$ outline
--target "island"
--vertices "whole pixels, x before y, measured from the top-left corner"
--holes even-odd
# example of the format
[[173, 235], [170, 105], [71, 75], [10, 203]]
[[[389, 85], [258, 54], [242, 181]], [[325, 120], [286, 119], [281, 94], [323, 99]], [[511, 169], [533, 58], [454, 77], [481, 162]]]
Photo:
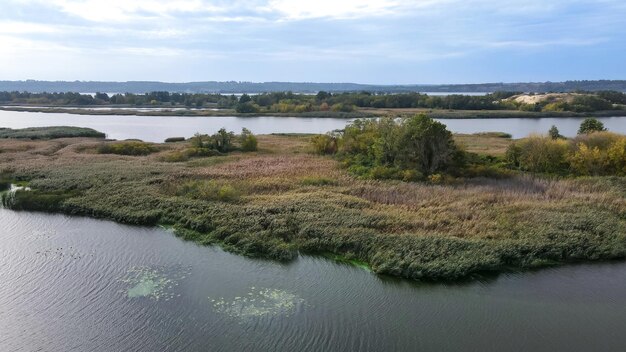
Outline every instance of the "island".
[[401, 119], [393, 118], [356, 120], [343, 130], [321, 135], [292, 134], [254, 135], [244, 128], [239, 134], [223, 129], [212, 135], [199, 134], [189, 139], [174, 137], [163, 143], [148, 143], [137, 140], [114, 141], [84, 134], [89, 131], [69, 129], [62, 135], [50, 135], [50, 129], [38, 129], [0, 131], [0, 189], [4, 191], [3, 206], [16, 210], [41, 211], [109, 219], [122, 223], [172, 228], [179, 237], [205, 245], [219, 245], [227, 250], [247, 256], [283, 261], [295, 260], [299, 254], [317, 255], [357, 265], [379, 274], [426, 281], [464, 280], [507, 271], [527, 270], [575, 262], [624, 259], [626, 255], [626, 179], [626, 137], [605, 130], [600, 122], [591, 118], [584, 121], [576, 138], [564, 138], [555, 127], [548, 133], [515, 140], [500, 132], [453, 136], [444, 125], [424, 114]]

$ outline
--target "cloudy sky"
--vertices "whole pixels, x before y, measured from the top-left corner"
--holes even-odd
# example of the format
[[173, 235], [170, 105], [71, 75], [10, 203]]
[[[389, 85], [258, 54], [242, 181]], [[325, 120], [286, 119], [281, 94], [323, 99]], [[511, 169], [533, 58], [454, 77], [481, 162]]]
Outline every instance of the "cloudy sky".
[[622, 0], [346, 0], [171, 0], [0, 0], [0, 80], [36, 79], [49, 80], [156, 80], [176, 82], [214, 80], [346, 82], [389, 84], [394, 83], [462, 83], [563, 80], [574, 79], [626, 79], [626, 1]]

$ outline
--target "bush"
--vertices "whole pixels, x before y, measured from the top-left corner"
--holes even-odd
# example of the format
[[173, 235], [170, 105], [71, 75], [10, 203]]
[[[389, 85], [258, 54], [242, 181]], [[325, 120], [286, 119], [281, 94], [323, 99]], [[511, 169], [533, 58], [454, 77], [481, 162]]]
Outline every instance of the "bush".
[[587, 133], [606, 131], [606, 128], [605, 128], [603, 123], [598, 120], [594, 118], [586, 118], [581, 124], [578, 131], [578, 134], [589, 134]]
[[190, 139], [192, 146], [197, 149], [202, 149], [215, 150], [219, 152], [224, 153], [234, 150], [233, 140], [235, 136], [233, 132], [228, 132], [222, 127], [218, 132], [210, 136], [197, 133]]
[[447, 130], [446, 126], [424, 115], [418, 115], [398, 122], [392, 118], [385, 118], [378, 120], [358, 120], [346, 127], [339, 150], [349, 165], [359, 165], [371, 170], [366, 172], [359, 168], [350, 168], [359, 171], [361, 176], [368, 174], [373, 178], [395, 178], [404, 179], [406, 175], [401, 172], [413, 169], [415, 177], [421, 178], [421, 175], [428, 175], [438, 172], [448, 172], [463, 162], [462, 154], [453, 141], [451, 133]]
[[577, 174], [582, 175], [624, 175], [626, 171], [626, 137], [608, 132], [597, 132], [589, 134], [577, 136], [574, 140], [576, 146], [572, 153], [570, 160], [573, 171]]
[[611, 145], [608, 150], [607, 155], [608, 161], [614, 172], [618, 175], [626, 175], [626, 137], [622, 137]]
[[165, 143], [169, 143], [180, 142], [185, 141], [185, 137], [170, 137], [165, 139]]
[[614, 143], [624, 137], [617, 134], [609, 132], [593, 132], [595, 133], [583, 134], [577, 135], [573, 140], [573, 144], [576, 146], [581, 143], [585, 145], [590, 148], [594, 148], [596, 147], [602, 150], [606, 150]]
[[579, 175], [598, 175], [604, 172], [607, 167], [607, 158], [606, 153], [602, 152], [598, 147], [590, 147], [580, 142], [570, 159], [572, 169]]
[[563, 140], [554, 140], [550, 137], [536, 136], [532, 136], [513, 143], [508, 149], [506, 155], [507, 161], [512, 165], [526, 171], [542, 173], [562, 173], [568, 169], [567, 156], [569, 145], [567, 141]]
[[338, 149], [338, 137], [328, 134], [324, 135], [316, 135], [311, 138], [311, 142], [316, 153], [324, 155], [325, 154], [333, 154], [337, 153]]
[[101, 154], [114, 154], [123, 155], [142, 156], [151, 154], [158, 151], [157, 147], [150, 143], [143, 142], [137, 141], [128, 141], [124, 142], [119, 142], [104, 144], [102, 144], [97, 148], [97, 152]]
[[331, 110], [337, 112], [350, 112], [354, 111], [354, 106], [352, 105], [342, 103], [338, 103], [333, 105], [332, 104]]
[[253, 135], [251, 131], [243, 127], [241, 135], [239, 137], [242, 151], [247, 152], [256, 151], [258, 142], [257, 143], [257, 138]]
[[547, 112], [560, 112], [564, 111], [569, 110], [569, 107], [567, 103], [563, 101], [559, 102], [549, 103], [542, 108], [542, 111]]

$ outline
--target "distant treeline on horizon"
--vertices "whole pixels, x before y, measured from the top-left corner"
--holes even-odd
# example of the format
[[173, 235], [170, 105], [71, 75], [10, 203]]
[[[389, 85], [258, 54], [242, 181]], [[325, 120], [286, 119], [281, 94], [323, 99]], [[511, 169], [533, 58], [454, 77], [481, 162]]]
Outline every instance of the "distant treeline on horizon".
[[94, 95], [77, 93], [54, 93], [0, 92], [0, 104], [54, 106], [81, 106], [98, 105], [121, 106], [163, 106], [172, 107], [234, 109], [239, 113], [300, 113], [323, 112], [352, 113], [358, 108], [416, 108], [462, 110], [517, 110], [529, 112], [558, 112], [569, 111], [578, 113], [617, 110], [623, 110], [626, 106], [626, 93], [611, 91], [571, 94], [546, 94], [542, 99], [532, 102], [521, 99], [532, 95], [519, 96], [520, 92], [498, 92], [481, 95], [453, 94], [441, 95], [431, 95], [419, 93], [405, 93], [331, 92], [321, 91], [316, 94], [299, 94], [291, 92], [275, 92], [236, 96], [232, 94], [202, 93], [171, 93], [166, 91], [137, 94], [130, 93], [120, 94], [95, 93]]
[[281, 92], [316, 93], [320, 91], [335, 92], [358, 92], [362, 91], [388, 93], [419, 92], [448, 93], [491, 93], [501, 91], [511, 91], [532, 93], [588, 91], [617, 91], [626, 92], [626, 80], [589, 80], [558, 82], [512, 83], [455, 84], [437, 85], [420, 84], [412, 85], [379, 85], [348, 83], [277, 82], [239, 82], [235, 81], [223, 82], [212, 81], [202, 82], [175, 83], [144, 81], [113, 82], [93, 81], [48, 81], [26, 80], [24, 81], [0, 81], [0, 91], [41, 92], [77, 92], [86, 93], [105, 92], [142, 94], [150, 92], [159, 91], [186, 93], [250, 93]]

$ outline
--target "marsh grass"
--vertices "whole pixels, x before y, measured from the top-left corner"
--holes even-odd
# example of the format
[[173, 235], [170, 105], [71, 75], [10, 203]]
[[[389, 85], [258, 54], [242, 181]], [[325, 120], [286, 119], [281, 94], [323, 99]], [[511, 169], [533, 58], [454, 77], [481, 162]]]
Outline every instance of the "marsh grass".
[[12, 179], [27, 180], [34, 191], [17, 193], [15, 209], [52, 211], [110, 219], [119, 222], [142, 225], [167, 224], [174, 227], [179, 237], [203, 244], [219, 244], [228, 250], [248, 256], [284, 260], [296, 259], [298, 252], [331, 255], [368, 265], [373, 272], [420, 280], [453, 280], [470, 277], [479, 273], [526, 269], [576, 261], [626, 258], [626, 180], [621, 177], [547, 178], [516, 174], [501, 179], [475, 178], [440, 184], [393, 181], [360, 180], [351, 175], [334, 159], [305, 152], [309, 137], [259, 136], [259, 152], [196, 159], [183, 163], [169, 163], [158, 160], [165, 151], [153, 155], [130, 157], [111, 154], [92, 154], [76, 151], [81, 146], [98, 144], [84, 139], [67, 140], [68, 145], [49, 156], [36, 152], [50, 148], [54, 141], [29, 141], [27, 150], [9, 140], [1, 141], [0, 170]]

